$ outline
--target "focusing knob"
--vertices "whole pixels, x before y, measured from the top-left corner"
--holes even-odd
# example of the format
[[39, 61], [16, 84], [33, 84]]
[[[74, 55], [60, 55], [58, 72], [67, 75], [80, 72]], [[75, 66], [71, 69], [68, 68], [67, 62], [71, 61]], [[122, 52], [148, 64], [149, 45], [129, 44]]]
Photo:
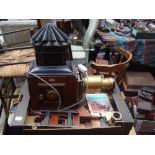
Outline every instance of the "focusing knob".
[[47, 94], [47, 98], [50, 100], [56, 100], [58, 97], [57, 93], [54, 91], [48, 91]]

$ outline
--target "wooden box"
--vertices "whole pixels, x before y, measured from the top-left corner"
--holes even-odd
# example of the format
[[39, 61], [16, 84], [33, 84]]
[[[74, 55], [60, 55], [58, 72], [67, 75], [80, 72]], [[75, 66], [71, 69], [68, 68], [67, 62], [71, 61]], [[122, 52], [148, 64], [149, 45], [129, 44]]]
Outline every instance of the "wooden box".
[[136, 72], [128, 71], [128, 73], [127, 71], [123, 80], [123, 88], [125, 92], [126, 95], [137, 95], [139, 89], [142, 89], [142, 87], [149, 87], [155, 89], [155, 80], [151, 73], [149, 72]]

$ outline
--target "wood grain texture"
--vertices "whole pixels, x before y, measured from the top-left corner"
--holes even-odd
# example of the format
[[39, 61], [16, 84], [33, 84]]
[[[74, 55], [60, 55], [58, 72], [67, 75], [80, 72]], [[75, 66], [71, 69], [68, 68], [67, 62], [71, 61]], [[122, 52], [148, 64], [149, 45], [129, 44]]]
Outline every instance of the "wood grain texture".
[[[28, 72], [30, 63], [22, 64], [10, 65], [8, 64], [18, 63], [31, 62], [35, 60], [35, 53], [33, 48], [30, 48], [28, 49], [14, 50], [6, 52], [0, 55], [0, 67], [1, 65], [0, 70], [0, 77], [13, 77], [26, 76], [27, 72]], [[1, 66], [2, 65], [8, 65], [6, 66]]]

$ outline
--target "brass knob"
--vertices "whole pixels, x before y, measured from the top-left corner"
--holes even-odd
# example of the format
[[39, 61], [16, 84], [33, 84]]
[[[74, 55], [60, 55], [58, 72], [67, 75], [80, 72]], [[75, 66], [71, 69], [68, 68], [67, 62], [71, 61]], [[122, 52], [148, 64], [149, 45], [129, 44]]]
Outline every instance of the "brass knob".
[[58, 97], [57, 93], [54, 91], [48, 91], [47, 94], [47, 98], [50, 100], [56, 100]]

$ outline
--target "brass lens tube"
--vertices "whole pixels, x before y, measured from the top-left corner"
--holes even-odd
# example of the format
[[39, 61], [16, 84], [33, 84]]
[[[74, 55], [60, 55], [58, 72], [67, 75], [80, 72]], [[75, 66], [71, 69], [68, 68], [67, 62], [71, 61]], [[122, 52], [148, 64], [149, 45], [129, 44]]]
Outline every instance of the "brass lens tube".
[[84, 78], [84, 83], [87, 88], [87, 89], [98, 90], [102, 91], [103, 90], [111, 90], [113, 89], [115, 85], [114, 80], [113, 78], [105, 78], [100, 75], [89, 75]]

